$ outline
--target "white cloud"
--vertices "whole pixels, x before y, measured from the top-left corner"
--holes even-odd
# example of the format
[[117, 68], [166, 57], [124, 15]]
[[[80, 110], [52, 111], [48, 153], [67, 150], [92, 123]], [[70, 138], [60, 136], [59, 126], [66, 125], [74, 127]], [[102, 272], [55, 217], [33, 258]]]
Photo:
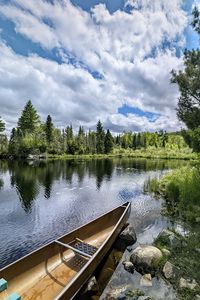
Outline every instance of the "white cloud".
[[[169, 129], [173, 130], [180, 127], [176, 118], [175, 109], [177, 103], [178, 91], [176, 87], [170, 84], [170, 72], [172, 68], [182, 68], [182, 59], [176, 56], [174, 45], [181, 45], [184, 41], [184, 30], [187, 24], [187, 17], [181, 8], [182, 0], [169, 0], [164, 2], [160, 0], [149, 1], [145, 0], [127, 1], [132, 8], [129, 14], [120, 9], [111, 15], [103, 4], [96, 5], [89, 13], [71, 4], [69, 0], [57, 1], [54, 5], [43, 0], [34, 1], [12, 0], [10, 4], [0, 6], [0, 14], [15, 23], [15, 30], [27, 38], [38, 43], [45, 49], [51, 50], [57, 48], [63, 60], [63, 65], [34, 55], [26, 57], [15, 54], [2, 40], [0, 49], [0, 100], [2, 115], [7, 120], [9, 126], [13, 126], [17, 119], [16, 111], [20, 112], [27, 99], [31, 98], [43, 118], [50, 112], [58, 124], [64, 125], [71, 121], [76, 125], [82, 123], [87, 127], [92, 127], [99, 118], [114, 128], [150, 130]], [[118, 108], [125, 103], [137, 107], [145, 111], [151, 111], [162, 115], [153, 123], [146, 118], [133, 115], [127, 117], [117, 114]], [[103, 79], [96, 79], [85, 69], [77, 63], [76, 67], [70, 64], [67, 54], [69, 52], [93, 71], [97, 71], [103, 75]], [[169, 44], [168, 49], [163, 49], [163, 44]]]

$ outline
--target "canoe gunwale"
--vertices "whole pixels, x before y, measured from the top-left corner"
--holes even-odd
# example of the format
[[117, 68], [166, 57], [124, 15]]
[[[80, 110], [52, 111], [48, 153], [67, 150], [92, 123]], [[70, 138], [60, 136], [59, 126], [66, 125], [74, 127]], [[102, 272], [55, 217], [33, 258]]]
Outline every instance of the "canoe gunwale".
[[[112, 211], [120, 207], [125, 208], [124, 211], [116, 224], [108, 236], [102, 244], [95, 253], [88, 261], [83, 267], [73, 278], [59, 294], [54, 300], [58, 300], [65, 295], [66, 292], [67, 294], [67, 290], [74, 285], [76, 281], [87, 269], [92, 263], [95, 259], [102, 251], [111, 238], [117, 230], [120, 225], [120, 224], [129, 212], [131, 207], [131, 203], [129, 202], [127, 202], [123, 204], [119, 206], [118, 206], [110, 211], [103, 215], [102, 216], [102, 217]], [[84, 284], [88, 280], [91, 275], [90, 273], [88, 277], [77, 290], [75, 294], [73, 294], [73, 296], [68, 299], [71, 299], [72, 300], [79, 291]]]

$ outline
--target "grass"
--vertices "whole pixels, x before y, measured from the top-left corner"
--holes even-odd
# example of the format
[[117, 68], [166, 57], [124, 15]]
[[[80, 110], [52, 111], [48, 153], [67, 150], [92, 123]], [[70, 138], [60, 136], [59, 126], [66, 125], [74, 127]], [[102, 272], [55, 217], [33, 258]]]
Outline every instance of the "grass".
[[196, 154], [191, 152], [192, 151], [188, 148], [179, 149], [170, 149], [160, 148], [150, 147], [147, 149], [143, 149], [145, 148], [135, 150], [131, 149], [115, 148], [113, 149], [112, 153], [106, 154], [77, 154], [73, 155], [67, 154], [58, 154], [52, 155], [48, 154], [47, 156], [44, 156], [44, 158], [51, 159], [99, 159], [106, 158], [119, 157], [140, 158], [161, 159], [176, 159], [193, 160], [197, 159], [197, 155]]
[[160, 238], [155, 241], [156, 246], [170, 250], [171, 254], [168, 260], [176, 266], [180, 272], [180, 273], [177, 279], [171, 282], [177, 291], [179, 300], [188, 300], [195, 299], [195, 295], [200, 293], [200, 289], [199, 287], [193, 291], [188, 289], [179, 289], [179, 283], [180, 277], [187, 279], [195, 279], [200, 286], [200, 248], [199, 246], [200, 236], [200, 168], [199, 163], [195, 166], [189, 165], [172, 171], [166, 174], [161, 179], [157, 178], [149, 179], [145, 182], [144, 189], [147, 192], [151, 192], [158, 197], [162, 197], [165, 199], [164, 212], [166, 215], [170, 216], [173, 222], [182, 222], [182, 224], [189, 232], [188, 236], [180, 243], [175, 247], [170, 246], [166, 238]]
[[187, 166], [171, 171], [170, 173], [166, 174], [160, 179], [157, 178], [149, 179], [145, 182], [144, 187], [145, 192], [153, 192], [157, 197], [161, 196], [165, 198], [166, 201], [165, 204], [166, 213], [172, 216], [177, 216], [181, 219], [192, 223], [199, 222], [200, 210], [200, 169], [197, 165], [196, 167]]

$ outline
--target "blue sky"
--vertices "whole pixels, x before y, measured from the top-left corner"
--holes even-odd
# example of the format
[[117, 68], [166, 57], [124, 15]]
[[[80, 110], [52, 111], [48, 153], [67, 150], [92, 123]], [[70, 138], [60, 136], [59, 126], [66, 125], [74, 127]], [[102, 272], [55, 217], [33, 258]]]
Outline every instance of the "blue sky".
[[57, 126], [63, 127], [71, 121], [77, 127], [82, 123], [86, 128], [93, 128], [100, 117], [105, 126], [117, 131], [128, 130], [156, 130], [163, 129], [176, 130], [182, 126], [177, 119], [175, 111], [178, 95], [178, 89], [170, 84], [170, 72], [172, 68], [182, 68], [182, 52], [185, 47], [190, 49], [199, 47], [199, 39], [188, 24], [191, 22], [190, 15], [194, 1], [190, 0], [183, 1], [181, 5], [179, 0], [170, 1], [163, 6], [161, 0], [126, 1], [118, 0], [99, 1], [95, 0], [74, 0], [65, 2], [38, 0], [37, 7], [34, 0], [27, 2], [20, 0], [1, 1], [0, 6], [0, 68], [4, 77], [0, 83], [0, 102], [2, 109], [1, 113], [9, 128], [15, 126], [19, 113], [26, 101], [31, 98], [43, 120], [47, 114], [51, 113]]

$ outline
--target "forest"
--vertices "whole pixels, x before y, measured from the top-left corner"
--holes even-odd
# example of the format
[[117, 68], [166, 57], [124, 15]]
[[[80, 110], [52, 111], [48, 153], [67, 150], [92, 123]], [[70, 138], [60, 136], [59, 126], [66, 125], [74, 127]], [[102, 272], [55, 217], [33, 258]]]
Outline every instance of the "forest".
[[100, 120], [98, 122], [94, 131], [90, 130], [86, 133], [81, 125], [77, 133], [74, 131], [72, 125], [68, 125], [65, 129], [61, 130], [56, 127], [53, 122], [52, 117], [48, 115], [45, 122], [41, 122], [38, 114], [31, 101], [29, 100], [26, 104], [18, 120], [17, 127], [13, 129], [9, 138], [5, 133], [5, 124], [0, 118], [0, 137], [1, 141], [0, 148], [0, 153], [1, 157], [5, 157], [10, 156], [14, 158], [20, 157], [25, 158], [31, 155], [60, 155], [67, 154], [71, 155], [100, 154], [116, 154], [121, 152], [122, 154], [123, 149], [131, 151], [142, 149], [144, 150], [151, 149], [172, 149], [177, 150], [184, 149], [188, 149], [188, 147], [180, 133], [168, 133], [165, 131], [161, 131], [152, 133], [148, 132], [141, 132], [137, 133], [133, 132], [124, 132], [119, 135], [113, 135], [109, 129], [105, 130]]

